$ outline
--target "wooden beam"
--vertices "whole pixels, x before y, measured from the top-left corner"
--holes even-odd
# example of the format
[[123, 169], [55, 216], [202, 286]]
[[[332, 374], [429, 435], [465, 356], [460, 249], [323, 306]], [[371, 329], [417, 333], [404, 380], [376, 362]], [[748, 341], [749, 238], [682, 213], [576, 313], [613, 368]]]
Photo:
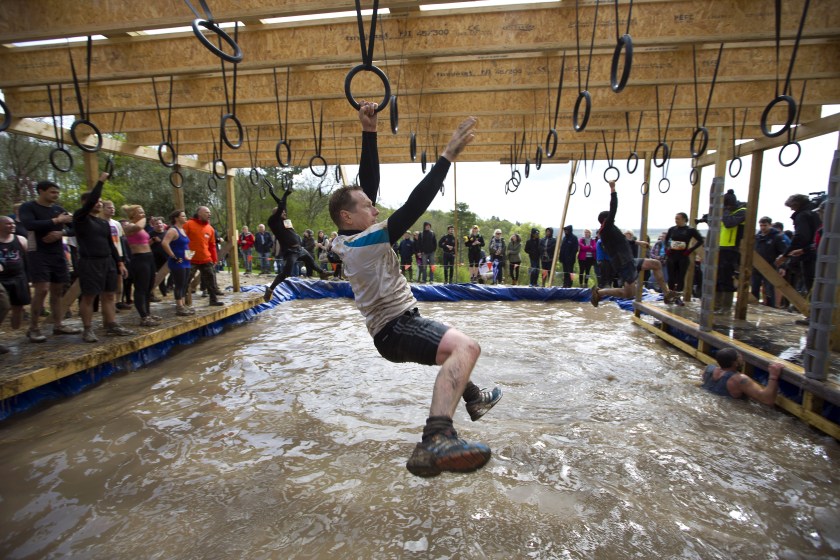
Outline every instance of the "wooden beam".
[[739, 249], [742, 256], [739, 266], [739, 275], [737, 281], [738, 293], [735, 311], [735, 318], [745, 320], [751, 291], [751, 277], [755, 255], [755, 231], [757, 220], [757, 210], [759, 202], [759, 195], [764, 152], [756, 152], [752, 156], [748, 199], [744, 224], [744, 232]]
[[796, 307], [799, 312], [806, 316], [809, 314], [810, 306], [807, 300], [796, 291], [784, 278], [779, 275], [774, 266], [764, 260], [760, 255], [754, 254], [752, 259], [754, 268], [768, 281], [773, 285], [775, 289], [783, 293], [790, 303]]

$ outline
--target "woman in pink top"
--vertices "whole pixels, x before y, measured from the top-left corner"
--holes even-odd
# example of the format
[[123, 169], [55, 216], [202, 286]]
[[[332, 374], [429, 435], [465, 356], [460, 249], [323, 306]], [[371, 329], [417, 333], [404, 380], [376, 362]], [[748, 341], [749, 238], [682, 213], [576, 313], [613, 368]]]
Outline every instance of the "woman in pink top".
[[589, 277], [591, 268], [596, 265], [596, 240], [591, 237], [591, 230], [585, 228], [584, 235], [579, 240], [578, 260], [580, 285], [584, 287], [588, 286]]
[[129, 221], [124, 230], [131, 255], [129, 269], [134, 285], [134, 304], [141, 318], [141, 326], [152, 327], [160, 324], [161, 318], [150, 314], [150, 305], [156, 272], [155, 264], [149, 241], [151, 236], [145, 231], [146, 221], [146, 216], [143, 208], [138, 205], [126, 205], [121, 208]]

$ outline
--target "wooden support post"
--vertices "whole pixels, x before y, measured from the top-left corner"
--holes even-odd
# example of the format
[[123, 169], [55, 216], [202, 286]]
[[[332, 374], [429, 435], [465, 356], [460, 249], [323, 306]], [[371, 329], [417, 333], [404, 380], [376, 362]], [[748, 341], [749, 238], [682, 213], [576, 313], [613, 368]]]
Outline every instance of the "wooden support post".
[[[173, 209], [179, 209], [184, 210], [186, 215], [189, 217], [191, 214], [185, 207], [185, 200], [184, 195], [183, 188], [172, 187], [172, 191]], [[180, 182], [182, 183], [182, 179]]]
[[98, 160], [97, 153], [83, 152], [85, 177], [87, 182], [87, 190], [92, 190], [99, 177]]
[[[458, 283], [459, 261], [460, 252], [458, 248], [461, 243], [459, 238], [458, 219], [457, 186], [457, 161], [452, 164], [453, 176], [454, 209], [454, 222], [453, 222], [455, 233], [455, 251], [454, 268], [451, 276], [453, 283]], [[445, 269], [444, 271], [444, 280], [445, 278]]]
[[756, 151], [752, 156], [748, 199], [744, 227], [744, 234], [739, 248], [741, 256], [738, 281], [737, 300], [735, 311], [735, 319], [745, 320], [748, 306], [751, 286], [751, 275], [753, 268], [753, 261], [757, 216], [763, 159], [764, 151]]
[[[689, 224], [699, 215], [699, 202], [702, 167], [696, 166], [696, 182], [692, 187], [692, 191], [690, 205]], [[683, 298], [686, 302], [691, 301], [693, 292], [695, 255], [699, 252], [704, 251], [704, 247], [696, 250], [692, 255], [685, 277], [684, 284]], [[690, 243], [696, 243], [693, 239]]]
[[572, 166], [563, 211], [559, 231], [555, 237], [556, 241], [552, 262], [551, 270], [549, 271], [548, 284], [549, 287], [553, 285], [554, 275], [558, 258], [561, 241], [560, 234], [563, 232], [571, 195], [571, 186], [574, 180], [578, 163], [575, 159], [571, 162]]
[[[228, 229], [227, 233], [229, 242], [235, 247], [239, 246], [235, 242], [238, 238], [238, 233], [236, 221], [235, 200], [235, 187], [234, 176], [226, 175], [227, 201], [228, 223]], [[239, 271], [239, 255], [238, 250], [231, 251], [231, 275], [234, 294], [240, 292]]]
[[[650, 185], [651, 175], [651, 154], [647, 153], [643, 153], [645, 162], [644, 171], [644, 182], [647, 186], [646, 192], [643, 195], [641, 212], [642, 211], [639, 240], [643, 241], [647, 241], [647, 228], [649, 209], [650, 193], [651, 189]], [[637, 281], [635, 301], [640, 302], [642, 297], [644, 282], [644, 271], [640, 271]], [[639, 255], [644, 258], [643, 248], [639, 245]], [[637, 318], [640, 314], [640, 311], [634, 311]]]

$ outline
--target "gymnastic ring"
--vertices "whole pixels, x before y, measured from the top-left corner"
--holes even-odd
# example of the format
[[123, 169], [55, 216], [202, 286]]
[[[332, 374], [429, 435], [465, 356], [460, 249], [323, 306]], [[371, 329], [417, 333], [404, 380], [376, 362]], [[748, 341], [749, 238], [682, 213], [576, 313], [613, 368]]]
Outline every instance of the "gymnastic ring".
[[[796, 112], [796, 102], [790, 95], [779, 95], [767, 105], [762, 114], [760, 124], [761, 130], [766, 137], [777, 137], [788, 131], [795, 118]], [[767, 122], [770, 112], [775, 106], [784, 101], [788, 105], [788, 115], [785, 124], [780, 130], [771, 133], [768, 126]]]
[[616, 178], [612, 181], [617, 182], [620, 176], [620, 172], [616, 166], [610, 165], [604, 172], [603, 177], [605, 181], [605, 182], [610, 183], [610, 181], [607, 177], [607, 172], [612, 169], [616, 171]]
[[[709, 133], [707, 127], [701, 127], [696, 129], [692, 136], [690, 148], [692, 157], [698, 158], [705, 153], [708, 145], [709, 137]], [[701, 139], [699, 148], [695, 148], [695, 143], [697, 139], [698, 135], [700, 135]]]
[[575, 194], [576, 190], [576, 182], [573, 181], [570, 185], [569, 188], [569, 196], [571, 196]]
[[583, 192], [584, 196], [584, 197], [588, 198], [590, 196], [592, 187], [591, 183], [587, 182], [584, 186]]
[[[616, 93], [621, 92], [625, 87], [629, 78], [633, 60], [633, 42], [630, 34], [624, 34], [617, 42], [612, 59], [610, 75], [610, 81], [612, 90]], [[620, 80], [617, 79], [618, 64], [621, 52], [624, 47], [625, 51], [625, 63]]]
[[510, 190], [509, 191], [510, 185], [510, 179], [508, 179], [505, 183], [505, 193], [506, 195], [509, 194]]
[[[223, 159], [219, 158], [212, 161], [212, 174], [215, 178], [220, 179], [225, 179], [228, 169], [226, 164]], [[217, 169], [220, 164], [223, 170], [220, 174]]]
[[[242, 61], [243, 55], [241, 48], [231, 37], [212, 21], [200, 19], [193, 20], [192, 24], [193, 32], [202, 44], [212, 53], [218, 57], [228, 62], [236, 64]], [[206, 37], [202, 33], [199, 26], [211, 31], [219, 37], [233, 49], [234, 55], [229, 55], [216, 46]]]
[[335, 182], [340, 183], [342, 179], [340, 165], [338, 164], [336, 165], [335, 174]]
[[267, 193], [265, 188], [261, 183], [258, 187], [258, 196], [259, 196], [261, 200], [265, 200], [267, 196]]
[[[232, 149], [239, 149], [242, 145], [243, 135], [244, 137], [242, 124], [236, 115], [228, 113], [221, 116], [220, 127], [220, 135], [225, 144]], [[228, 120], [232, 120], [236, 127], [238, 134], [238, 142], [234, 143], [230, 141], [226, 131], [226, 123]]]
[[[663, 167], [668, 160], [670, 155], [670, 149], [667, 143], [661, 141], [657, 146], [654, 152], [653, 157], [653, 165], [659, 168]], [[658, 155], [661, 149], [664, 151], [663, 158], [659, 163], [657, 163]]]
[[439, 190], [442, 197], [444, 195], [445, 191], [445, 184], [442, 182]]
[[115, 169], [115, 165], [114, 163], [113, 156], [112, 156], [105, 160], [104, 172], [110, 176], [108, 177], [113, 177]]
[[[626, 165], [628, 173], [631, 174], [635, 173], [638, 165], [639, 158], [637, 152], [631, 152], [627, 159]], [[632, 171], [630, 166], [632, 161], [633, 163]]]
[[399, 113], [398, 111], [397, 96], [392, 94], [391, 99], [391, 107], [389, 115], [392, 134], [396, 135], [398, 133], [399, 121]]
[[[288, 167], [291, 162], [292, 157], [290, 145], [284, 138], [278, 142], [275, 148], [275, 153], [276, 159], [280, 167], [284, 168]], [[281, 156], [281, 146], [285, 148], [286, 152], [287, 160], [288, 161], [284, 162]]]
[[210, 192], [215, 193], [218, 186], [218, 183], [216, 177], [212, 176], [210, 176], [207, 182], [207, 186], [210, 191]]
[[410, 157], [412, 162], [416, 160], [416, 149], [417, 151], [416, 134], [413, 132], [411, 132], [410, 137]]
[[[170, 168], [174, 167], [177, 162], [178, 157], [173, 145], [169, 142], [165, 141], [160, 143], [157, 148], [157, 152], [159, 160], [164, 167]], [[171, 160], [167, 162], [164, 158], [163, 153], [163, 147], [166, 147], [171, 155]]]
[[[582, 132], [587, 126], [591, 111], [592, 103], [591, 95], [588, 89], [580, 92], [576, 101], [573, 116], [573, 124], [575, 132]], [[585, 107], [582, 122], [578, 122], [580, 106], [582, 100], [585, 100]]]
[[[312, 174], [317, 177], [323, 177], [327, 172], [327, 168], [328, 166], [326, 161], [321, 155], [317, 154], [310, 158], [309, 163], [309, 169]], [[315, 170], [314, 166], [320, 160], [323, 164], [323, 170], [319, 173]]]
[[520, 184], [522, 179], [521, 174], [518, 170], [513, 170], [511, 176], [511, 181], [514, 186], [518, 188]]
[[427, 164], [427, 157], [426, 150], [423, 150], [421, 154], [421, 169], [424, 174], [426, 172]]
[[690, 184], [693, 186], [697, 184], [698, 174], [697, 168], [696, 167], [692, 167], [689, 177]]
[[[742, 162], [740, 157], [737, 157], [730, 161], [728, 168], [730, 177], [734, 178], [739, 175], [742, 168]], [[737, 162], [738, 164], [737, 171], [733, 172], [733, 165]]]
[[649, 185], [647, 181], [646, 181], [642, 183], [641, 188], [641, 192], [642, 196], [646, 196], [648, 194], [649, 190]]
[[509, 185], [505, 185], [508, 192], [513, 193], [517, 191], [519, 187], [520, 183], [520, 182], [516, 181], [512, 176], [508, 181]]
[[536, 170], [540, 170], [542, 166], [543, 158], [543, 150], [541, 146], [537, 146], [535, 158], [535, 166]]
[[[71, 124], [70, 131], [71, 138], [76, 146], [81, 150], [88, 153], [97, 153], [101, 148], [103, 139], [100, 131], [89, 119], [77, 119]], [[92, 130], [96, 138], [96, 145], [92, 148], [83, 145], [78, 139], [76, 132], [77, 127], [82, 124], [89, 126]]]
[[524, 172], [525, 178], [529, 178], [530, 172], [531, 162], [529, 158], [526, 158], [525, 164], [524, 167]]
[[[57, 171], [62, 172], [68, 172], [73, 166], [73, 158], [71, 153], [66, 148], [62, 147], [56, 147], [51, 151], [49, 156], [49, 160], [51, 164]], [[66, 167], [62, 167], [56, 163], [55, 156], [58, 153], [64, 153], [68, 159], [68, 163]]]
[[2, 100], [0, 100], [0, 106], [4, 113], [4, 118], [0, 126], [0, 132], [2, 132], [9, 128], [12, 119], [12, 115], [6, 103]]
[[391, 88], [389, 80], [386, 74], [379, 68], [373, 65], [367, 66], [364, 64], [360, 64], [349, 71], [345, 79], [345, 95], [348, 101], [355, 110], [360, 110], [360, 104], [354, 98], [351, 91], [351, 83], [354, 76], [361, 71], [368, 71], [377, 75], [382, 81], [385, 88], [384, 96], [381, 104], [374, 111], [379, 112], [388, 106], [391, 96]]
[[[169, 177], [169, 181], [172, 187], [180, 189], [183, 185], [183, 176], [179, 169], [180, 166], [176, 165], [172, 172], [170, 173]], [[176, 177], [178, 179], [176, 182]]]
[[[782, 148], [779, 153], [778, 159], [780, 164], [785, 167], [789, 167], [795, 164], [798, 160], [801, 154], [801, 147], [798, 141], [786, 143]], [[795, 158], [789, 163], [784, 163], [782, 160], [782, 155], [787, 147], [792, 145], [796, 146], [797, 150]]]
[[260, 182], [261, 176], [259, 171], [256, 167], [252, 167], [249, 173], [249, 182], [254, 186], [258, 186]]
[[[664, 177], [659, 181], [658, 188], [660, 193], [664, 194], [668, 192], [670, 190], [671, 184], [670, 180], [666, 177]], [[667, 185], [667, 189], [666, 187], [663, 191], [663, 188], [662, 186], [664, 181]]]
[[551, 159], [555, 155], [557, 147], [558, 139], [558, 134], [556, 129], [552, 128], [548, 133], [545, 142], [545, 154], [547, 158]]

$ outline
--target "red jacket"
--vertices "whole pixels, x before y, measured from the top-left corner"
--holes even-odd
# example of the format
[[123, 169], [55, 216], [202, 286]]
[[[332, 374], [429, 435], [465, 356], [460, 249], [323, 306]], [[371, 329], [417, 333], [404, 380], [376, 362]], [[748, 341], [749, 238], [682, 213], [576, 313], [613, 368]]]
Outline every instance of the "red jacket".
[[246, 234], [239, 234], [238, 244], [239, 248], [246, 251], [251, 249], [254, 245], [255, 241], [254, 235], [250, 232]]
[[216, 249], [215, 230], [208, 222], [200, 220], [196, 218], [190, 218], [184, 225], [183, 229], [189, 240], [189, 249], [195, 252], [190, 262], [195, 265], [205, 264], [210, 262], [215, 263], [219, 260]]

